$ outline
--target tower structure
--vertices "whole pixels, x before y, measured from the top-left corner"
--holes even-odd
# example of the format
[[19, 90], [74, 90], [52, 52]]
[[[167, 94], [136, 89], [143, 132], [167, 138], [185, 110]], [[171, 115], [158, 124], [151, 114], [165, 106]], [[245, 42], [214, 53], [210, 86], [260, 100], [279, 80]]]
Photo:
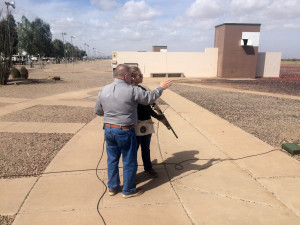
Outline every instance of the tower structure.
[[259, 41], [260, 29], [261, 24], [243, 23], [226, 23], [215, 26], [215, 36], [214, 47], [218, 49], [218, 57], [217, 76], [223, 78], [255, 78], [256, 74], [256, 66], [257, 62]]

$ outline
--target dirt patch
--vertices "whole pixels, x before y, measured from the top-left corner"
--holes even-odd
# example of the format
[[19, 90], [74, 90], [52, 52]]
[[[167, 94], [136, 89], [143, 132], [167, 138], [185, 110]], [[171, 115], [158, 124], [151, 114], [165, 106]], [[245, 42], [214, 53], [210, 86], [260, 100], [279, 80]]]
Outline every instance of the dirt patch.
[[4, 103], [0, 102], [0, 107], [6, 106], [11, 104], [9, 103]]
[[93, 91], [88, 93], [89, 95], [94, 96], [98, 96], [100, 89], [100, 87], [98, 91]]
[[[104, 60], [91, 63], [78, 62], [74, 64], [52, 64], [46, 65], [46, 69], [40, 69], [36, 68], [30, 69], [29, 67], [29, 81], [25, 81], [17, 85], [7, 85], [1, 86], [0, 97], [12, 97], [19, 98], [20, 96], [23, 98], [33, 99], [66, 92], [76, 91], [81, 89], [85, 89], [95, 87], [101, 87], [113, 81], [112, 71], [111, 66], [111, 60]], [[50, 76], [58, 76], [62, 79], [58, 81], [49, 80], [45, 80]]]
[[226, 120], [276, 148], [280, 148], [283, 142], [293, 142], [300, 143], [300, 127], [299, 123], [300, 117], [300, 101], [296, 100], [271, 97], [252, 94], [224, 91], [176, 84], [171, 87], [171, 90], [177, 93]]
[[42, 173], [51, 161], [59, 151], [73, 136], [73, 134], [48, 134], [26, 133], [1, 133], [0, 138], [0, 178], [15, 178], [25, 176], [33, 176]]
[[57, 105], [51, 106], [38, 105], [26, 109], [5, 115], [0, 117], [0, 121], [11, 122], [43, 122], [64, 123], [87, 123], [96, 117], [93, 108], [89, 107], [78, 107]]
[[3, 225], [11, 225], [13, 222], [15, 218], [15, 214], [14, 216], [6, 216], [0, 215], [0, 224]]

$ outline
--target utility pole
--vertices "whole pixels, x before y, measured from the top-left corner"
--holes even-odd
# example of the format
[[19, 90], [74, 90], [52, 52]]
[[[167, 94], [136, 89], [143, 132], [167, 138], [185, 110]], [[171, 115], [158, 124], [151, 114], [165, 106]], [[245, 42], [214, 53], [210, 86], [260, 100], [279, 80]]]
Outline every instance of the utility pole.
[[72, 38], [75, 38], [75, 36], [71, 36], [71, 40], [72, 50], [72, 62], [74, 63], [73, 53], [74, 49], [73, 42], [72, 43]]
[[64, 32], [60, 33], [62, 34], [63, 44], [64, 54], [64, 58], [66, 64], [66, 53], [64, 39], [64, 35], [66, 35], [68, 34]]

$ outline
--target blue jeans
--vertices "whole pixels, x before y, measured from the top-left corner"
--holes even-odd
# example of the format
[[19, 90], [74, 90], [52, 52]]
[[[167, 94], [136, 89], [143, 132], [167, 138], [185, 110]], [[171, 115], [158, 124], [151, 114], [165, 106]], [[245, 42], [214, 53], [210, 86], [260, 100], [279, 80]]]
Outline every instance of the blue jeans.
[[108, 187], [111, 191], [119, 186], [120, 184], [119, 167], [118, 167], [121, 154], [122, 154], [123, 166], [123, 188], [122, 190], [123, 194], [130, 194], [136, 191], [136, 183], [137, 161], [137, 148], [136, 137], [134, 129], [132, 128], [129, 130], [124, 130], [117, 128], [104, 127], [105, 131], [106, 148], [107, 154], [108, 176]]
[[137, 136], [137, 149], [141, 144], [141, 151], [144, 168], [145, 171], [150, 171], [152, 169], [152, 165], [150, 155], [150, 146], [151, 138], [152, 134], [148, 134], [150, 135], [141, 136]]

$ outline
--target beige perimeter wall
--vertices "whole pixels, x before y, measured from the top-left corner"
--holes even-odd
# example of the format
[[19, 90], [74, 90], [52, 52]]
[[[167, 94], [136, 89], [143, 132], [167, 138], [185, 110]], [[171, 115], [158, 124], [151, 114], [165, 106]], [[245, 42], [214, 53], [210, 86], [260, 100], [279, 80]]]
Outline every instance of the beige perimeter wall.
[[112, 57], [113, 68], [114, 67], [119, 64], [130, 63], [137, 63], [145, 77], [150, 77], [154, 73], [162, 73], [166, 74], [175, 73], [182, 73], [186, 77], [217, 77], [218, 48], [206, 48], [204, 52], [113, 52]]
[[259, 52], [258, 55], [258, 57], [256, 69], [256, 76], [257, 78], [266, 77], [279, 77], [280, 73], [281, 56], [281, 52]]
[[[145, 77], [150, 77], [154, 73], [162, 74], [181, 73], [186, 77], [201, 77], [212, 78], [217, 77], [218, 53], [218, 48], [206, 48], [204, 52], [113, 52], [112, 57], [112, 66], [115, 67], [119, 64], [130, 63], [137, 63]], [[267, 77], [279, 77], [280, 72], [281, 52], [259, 52], [258, 55], [256, 70], [256, 78]]]

